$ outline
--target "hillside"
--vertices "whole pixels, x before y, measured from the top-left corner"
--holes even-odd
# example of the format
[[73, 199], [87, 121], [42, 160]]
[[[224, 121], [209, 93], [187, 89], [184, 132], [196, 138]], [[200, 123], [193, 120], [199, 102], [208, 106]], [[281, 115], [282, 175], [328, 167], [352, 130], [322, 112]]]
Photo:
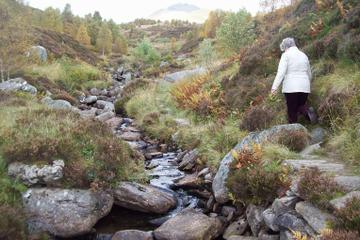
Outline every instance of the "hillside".
[[[137, 19], [133, 22], [118, 24], [95, 12], [84, 17], [75, 16], [69, 4], [62, 10], [49, 8], [44, 11], [33, 9], [16, 0], [0, 0], [0, 28], [4, 34], [0, 35], [0, 218], [0, 239], [100, 239], [237, 240], [250, 239], [353, 240], [360, 239], [360, 134], [360, 3], [356, 0], [333, 1], [305, 0], [291, 1], [285, 7], [277, 8], [264, 1], [267, 11], [253, 16], [243, 8], [235, 13], [219, 10], [208, 12], [190, 4], [177, 4], [154, 13], [151, 19]], [[296, 124], [288, 124], [285, 98], [281, 92], [270, 94], [282, 53], [278, 46], [285, 37], [293, 37], [298, 48], [308, 56], [312, 72], [311, 91], [307, 104], [313, 107], [318, 117], [317, 123], [300, 116]], [[42, 51], [29, 51], [40, 44]], [[182, 20], [165, 21], [175, 17]]]

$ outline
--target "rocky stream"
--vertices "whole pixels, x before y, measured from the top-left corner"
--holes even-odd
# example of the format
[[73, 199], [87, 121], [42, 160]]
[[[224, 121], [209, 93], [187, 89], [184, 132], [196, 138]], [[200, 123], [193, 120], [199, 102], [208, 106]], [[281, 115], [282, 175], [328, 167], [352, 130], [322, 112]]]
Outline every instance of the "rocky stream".
[[[310, 236], [317, 236], [326, 226], [327, 222], [336, 218], [331, 214], [323, 211], [300, 198], [297, 188], [298, 180], [295, 176], [291, 187], [283, 197], [277, 198], [269, 207], [250, 205], [238, 210], [231, 203], [225, 183], [228, 176], [230, 163], [234, 160], [230, 151], [223, 159], [217, 172], [213, 172], [208, 168], [197, 166], [198, 150], [184, 151], [175, 147], [170, 143], [164, 145], [146, 136], [132, 119], [122, 116], [117, 116], [114, 111], [114, 102], [121, 93], [123, 86], [132, 78], [130, 74], [121, 69], [114, 74], [113, 86], [108, 89], [92, 89], [80, 99], [81, 104], [75, 107], [65, 100], [53, 100], [50, 94], [41, 101], [52, 109], [66, 109], [77, 112], [83, 118], [94, 119], [106, 123], [116, 136], [127, 142], [135, 150], [141, 153], [147, 173], [151, 180], [147, 185], [130, 182], [120, 182], [109, 192], [94, 192], [89, 190], [45, 188], [47, 183], [55, 182], [63, 177], [64, 162], [60, 160], [54, 161], [53, 164], [40, 167], [18, 163], [11, 163], [8, 169], [9, 175], [20, 180], [30, 188], [23, 194], [23, 205], [29, 215], [28, 224], [30, 232], [47, 231], [55, 239], [79, 239], [144, 240], [208, 240], [212, 239], [243, 240], [259, 239], [264, 240], [293, 240], [291, 231], [297, 231]], [[240, 141], [233, 149], [240, 150], [252, 143], [275, 143], [282, 131], [301, 131], [311, 136], [308, 147], [299, 155], [299, 159], [285, 160], [283, 164], [292, 168], [295, 173], [304, 168], [316, 167], [322, 172], [333, 174], [336, 182], [349, 192], [344, 196], [330, 201], [331, 205], [336, 209], [342, 206], [345, 200], [355, 196], [360, 197], [360, 177], [351, 175], [342, 164], [330, 159], [326, 159], [313, 155], [314, 150], [319, 149], [325, 133], [322, 129], [316, 129], [310, 133], [300, 124], [274, 126], [264, 131], [251, 133]], [[21, 79], [12, 79], [0, 85], [0, 90], [23, 91], [36, 95], [36, 89]], [[179, 119], [179, 124], [186, 122]]]

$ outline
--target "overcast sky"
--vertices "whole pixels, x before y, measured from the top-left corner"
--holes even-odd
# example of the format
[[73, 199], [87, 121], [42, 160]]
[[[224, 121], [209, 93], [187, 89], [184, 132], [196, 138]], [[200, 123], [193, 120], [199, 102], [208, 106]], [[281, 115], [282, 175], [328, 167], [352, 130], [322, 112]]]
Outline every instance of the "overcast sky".
[[137, 18], [145, 18], [154, 12], [160, 9], [166, 8], [171, 5], [178, 3], [186, 3], [193, 4], [199, 7], [211, 10], [216, 9], [231, 10], [236, 11], [243, 7], [244, 7], [249, 11], [254, 14], [258, 11], [258, 0], [203, 0], [25, 0], [29, 5], [40, 9], [44, 9], [50, 6], [57, 8], [63, 9], [66, 3], [70, 3], [72, 7], [73, 12], [77, 15], [83, 16], [88, 13], [92, 13], [96, 10], [100, 12], [103, 17], [107, 19], [111, 18], [115, 21], [119, 23], [132, 21]]

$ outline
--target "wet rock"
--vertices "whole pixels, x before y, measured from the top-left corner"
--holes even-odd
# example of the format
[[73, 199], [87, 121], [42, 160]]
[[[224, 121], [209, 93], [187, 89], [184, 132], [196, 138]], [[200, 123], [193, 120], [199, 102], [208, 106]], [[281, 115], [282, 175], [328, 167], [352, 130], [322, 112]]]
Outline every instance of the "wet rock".
[[209, 173], [210, 171], [210, 169], [209, 168], [205, 168], [201, 170], [197, 175], [197, 177], [201, 178], [202, 177], [203, 177]]
[[329, 222], [335, 221], [336, 220], [334, 216], [323, 211], [317, 208], [310, 203], [305, 201], [306, 202], [301, 202], [297, 203], [295, 208], [296, 210], [307, 222], [316, 232], [320, 234], [322, 230], [324, 230]]
[[41, 101], [41, 102], [49, 107], [49, 108], [63, 110], [70, 110], [72, 109], [72, 105], [68, 101], [64, 100], [54, 100], [49, 97], [44, 97]]
[[289, 230], [284, 230], [280, 231], [280, 240], [294, 240], [293, 235]]
[[215, 199], [213, 195], [212, 195], [207, 202], [206, 206], [208, 210], [209, 209], [210, 210], [211, 208], [212, 210], [215, 203]]
[[280, 240], [280, 235], [278, 234], [270, 234], [263, 230], [259, 233], [259, 235], [258, 239], [261, 240]]
[[263, 213], [265, 209], [263, 207], [250, 204], [247, 208], [246, 210], [246, 214], [247, 220], [252, 231], [253, 235], [257, 237], [261, 229], [264, 225], [264, 221], [262, 213]]
[[171, 193], [163, 191], [158, 188], [151, 186], [147, 186], [135, 183], [127, 182], [121, 182], [115, 187], [114, 192], [115, 204], [125, 208], [137, 211], [149, 213], [162, 214], [168, 212], [172, 208], [176, 206], [177, 202], [175, 197]]
[[194, 149], [186, 154], [183, 158], [179, 165], [179, 169], [182, 170], [186, 170], [188, 171], [192, 169], [196, 165], [196, 161], [198, 158], [198, 156], [199, 154], [197, 149]]
[[163, 156], [163, 153], [161, 152], [148, 152], [150, 153], [145, 153], [145, 158], [148, 160], [150, 160], [154, 158], [159, 158]]
[[112, 112], [115, 111], [115, 108], [113, 103], [108, 101], [101, 100], [97, 100], [96, 104], [95, 102], [95, 107], [100, 108], [98, 109], [103, 109], [104, 111], [108, 111]]
[[123, 230], [125, 231], [120, 231], [115, 233], [111, 239], [112, 240], [153, 240], [152, 233], [153, 232], [147, 232], [135, 230]]
[[11, 79], [7, 81], [1, 82], [0, 83], [0, 90], [10, 92], [17, 91], [21, 91], [29, 93], [33, 95], [36, 95], [37, 91], [37, 89], [33, 86], [27, 83], [27, 81], [22, 78], [14, 78], [16, 79]]
[[230, 237], [226, 240], [258, 240], [258, 238], [256, 237], [250, 236], [246, 236], [234, 235]]
[[291, 212], [287, 212], [283, 213], [276, 217], [275, 223], [279, 228], [282, 231], [286, 230], [291, 231], [297, 231], [302, 233], [303, 234], [314, 235], [314, 232], [304, 219], [294, 211], [289, 211]]
[[109, 213], [113, 204], [113, 199], [111, 195], [101, 192], [92, 192], [88, 190], [78, 190], [52, 189], [43, 188], [39, 189], [29, 189], [22, 196], [24, 209], [29, 217], [27, 220], [30, 232], [34, 233], [43, 232], [48, 232], [53, 235], [61, 237], [68, 238], [89, 233], [98, 220]]
[[206, 199], [209, 199], [212, 195], [212, 193], [206, 190], [195, 189], [192, 189], [188, 190], [188, 193], [195, 196]]
[[244, 234], [246, 230], [248, 227], [248, 222], [243, 218], [239, 218], [238, 220], [230, 224], [226, 229], [223, 235], [223, 238], [227, 240], [228, 239], [232, 236], [235, 235], [240, 235]]
[[360, 191], [354, 191], [352, 192], [351, 192], [342, 197], [337, 198], [330, 201], [331, 206], [335, 209], [338, 210], [342, 209], [342, 208], [346, 207], [347, 202], [353, 199], [354, 198], [356, 198], [360, 200]]
[[276, 217], [276, 216], [273, 210], [271, 209], [266, 209], [263, 213], [263, 218], [266, 225], [269, 228], [273, 231], [278, 232], [279, 230], [279, 226], [275, 223]]
[[176, 180], [174, 185], [176, 189], [177, 188], [201, 188], [204, 183], [202, 179], [198, 178], [196, 174], [191, 174], [193, 175], [186, 175], [182, 178], [178, 180]]
[[154, 235], [155, 239], [160, 240], [169, 240], [167, 239], [176, 240], [207, 240], [214, 239], [221, 234], [221, 232], [223, 225], [221, 221], [217, 218], [212, 218], [205, 215], [194, 210], [185, 210], [167, 221], [157, 229], [154, 231]]
[[181, 80], [187, 78], [197, 75], [200, 75], [206, 73], [206, 69], [201, 67], [196, 68], [191, 70], [185, 70], [178, 72], [173, 73], [165, 75], [164, 80], [170, 82], [176, 82]]
[[115, 113], [113, 112], [105, 112], [95, 117], [95, 120], [97, 120], [101, 122], [105, 122], [115, 117]]
[[45, 165], [41, 167], [34, 165], [29, 165], [17, 162], [11, 163], [8, 167], [8, 175], [15, 179], [17, 179], [24, 183], [25, 185], [30, 186], [38, 184], [52, 184], [62, 179], [63, 175], [63, 169], [65, 165], [63, 160], [55, 160], [52, 165]]
[[121, 137], [121, 138], [126, 141], [137, 141], [141, 140], [141, 134], [136, 132], [125, 132], [119, 136]]
[[295, 196], [286, 196], [284, 197], [275, 199], [272, 205], [272, 210], [274, 211], [275, 215], [279, 215], [280, 214], [294, 209], [296, 204], [297, 203], [302, 200], [299, 197]]
[[118, 129], [118, 128], [121, 124], [122, 120], [123, 119], [118, 117], [115, 117], [111, 118], [105, 121], [105, 122], [110, 128], [114, 130]]
[[86, 104], [93, 104], [97, 101], [97, 97], [95, 96], [89, 96], [85, 98], [84, 101]]
[[349, 192], [354, 191], [360, 190], [360, 176], [336, 176], [334, 179], [337, 184], [338, 184], [345, 189], [345, 190]]
[[[300, 131], [304, 133], [308, 134], [307, 129], [299, 124], [291, 124], [287, 125], [283, 125], [275, 126], [269, 129], [259, 132], [251, 133], [247, 136], [239, 143], [235, 146], [234, 150], [241, 151], [245, 147], [249, 147], [254, 143], [261, 144], [265, 142], [275, 143], [278, 141], [278, 137], [285, 131], [295, 132]], [[212, 184], [213, 191], [217, 202], [224, 203], [229, 200], [228, 190], [226, 186], [226, 182], [228, 175], [229, 171], [229, 167], [234, 159], [232, 158], [231, 150], [223, 159], [217, 172]]]

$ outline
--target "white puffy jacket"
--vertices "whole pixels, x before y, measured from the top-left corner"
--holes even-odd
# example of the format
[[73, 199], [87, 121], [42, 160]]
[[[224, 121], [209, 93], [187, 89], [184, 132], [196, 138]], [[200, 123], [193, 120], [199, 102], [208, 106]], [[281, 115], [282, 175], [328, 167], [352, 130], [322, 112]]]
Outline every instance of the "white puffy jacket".
[[287, 51], [283, 53], [280, 61], [277, 74], [272, 87], [272, 90], [277, 90], [281, 83], [283, 83], [282, 92], [285, 93], [291, 93], [298, 92], [311, 93], [310, 84], [312, 76], [311, 71], [309, 60], [305, 53], [301, 51], [296, 47], [290, 47]]

